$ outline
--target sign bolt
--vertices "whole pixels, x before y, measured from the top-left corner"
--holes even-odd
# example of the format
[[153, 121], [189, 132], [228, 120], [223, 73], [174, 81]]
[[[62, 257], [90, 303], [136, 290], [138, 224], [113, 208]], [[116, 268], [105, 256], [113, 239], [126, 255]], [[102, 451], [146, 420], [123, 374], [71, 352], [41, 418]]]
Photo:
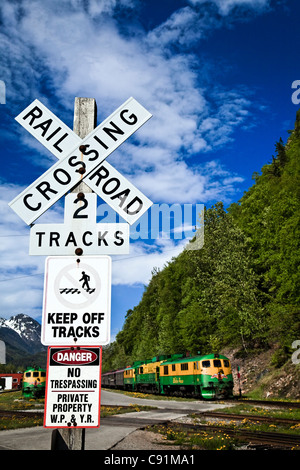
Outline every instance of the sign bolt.
[[77, 172], [82, 175], [83, 174], [86, 172], [85, 167], [86, 166], [83, 166], [77, 170], [74, 170]]

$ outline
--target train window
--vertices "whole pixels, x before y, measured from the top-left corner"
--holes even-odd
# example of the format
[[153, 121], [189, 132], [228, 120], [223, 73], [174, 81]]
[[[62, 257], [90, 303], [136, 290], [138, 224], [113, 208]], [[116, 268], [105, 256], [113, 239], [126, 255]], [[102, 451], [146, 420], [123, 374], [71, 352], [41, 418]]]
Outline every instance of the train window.
[[25, 376], [27, 377], [31, 377], [31, 372], [26, 372]]
[[202, 361], [202, 367], [205, 368], [210, 367], [210, 361], [208, 360], [204, 360], [206, 361]]
[[19, 381], [18, 380], [17, 378], [13, 378], [13, 381], [11, 382], [15, 383]]
[[46, 372], [42, 371], [41, 373], [41, 377], [46, 377]]
[[176, 365], [174, 364], [172, 364], [172, 371], [176, 371]]
[[143, 374], [143, 367], [140, 367], [139, 369], [139, 373], [142, 374]]
[[226, 368], [230, 367], [229, 360], [223, 360], [224, 364], [224, 368], [225, 366]]
[[182, 363], [181, 366], [181, 370], [188, 370], [188, 363]]
[[33, 377], [38, 377], [39, 376], [39, 372], [35, 371], [33, 373]]
[[168, 375], [168, 366], [164, 366], [164, 375]]
[[194, 362], [194, 369], [197, 369], [198, 371], [199, 366], [199, 362]]
[[214, 365], [214, 367], [221, 367], [221, 361], [218, 359], [214, 359], [213, 363]]

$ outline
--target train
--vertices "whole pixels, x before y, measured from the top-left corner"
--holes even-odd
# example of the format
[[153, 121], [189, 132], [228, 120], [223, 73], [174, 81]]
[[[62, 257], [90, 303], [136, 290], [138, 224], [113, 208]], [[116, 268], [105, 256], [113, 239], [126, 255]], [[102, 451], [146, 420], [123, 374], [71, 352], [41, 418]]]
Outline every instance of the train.
[[13, 391], [22, 390], [22, 395], [26, 397], [37, 398], [44, 398], [45, 394], [46, 380], [46, 370], [42, 368], [32, 367], [23, 372], [13, 373], [0, 373], [0, 390], [11, 390]]
[[156, 356], [151, 359], [143, 361], [135, 361], [132, 365], [121, 369], [105, 372], [102, 374], [101, 383], [103, 388], [127, 390], [127, 391], [149, 393], [163, 395], [184, 396], [188, 396], [205, 399], [213, 399], [232, 398], [234, 385], [230, 360], [226, 356], [219, 354], [198, 355], [192, 356], [181, 354], [166, 355]]
[[45, 397], [46, 379], [46, 370], [42, 368], [32, 367], [24, 371], [22, 385], [22, 396], [27, 397], [36, 398], [36, 399]]

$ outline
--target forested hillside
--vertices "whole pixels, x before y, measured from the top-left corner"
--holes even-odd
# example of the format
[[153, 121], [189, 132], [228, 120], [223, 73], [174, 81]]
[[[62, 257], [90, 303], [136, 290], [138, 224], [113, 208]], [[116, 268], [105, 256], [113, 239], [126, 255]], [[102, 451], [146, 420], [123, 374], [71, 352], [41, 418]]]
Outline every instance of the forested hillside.
[[286, 144], [280, 139], [276, 144], [273, 159], [253, 176], [254, 184], [243, 196], [239, 202], [233, 204], [226, 210], [221, 202], [205, 211], [205, 242], [202, 250], [185, 250], [170, 262], [160, 271], [154, 269], [151, 281], [145, 291], [141, 301], [134, 309], [128, 311], [122, 331], [118, 333], [115, 342], [104, 348], [103, 361], [104, 370], [125, 366], [138, 359], [150, 358], [154, 355], [188, 351], [195, 353], [219, 352], [226, 347], [232, 347], [247, 355], [266, 349], [272, 345], [277, 344], [276, 354], [273, 358], [273, 363], [279, 366], [292, 356], [292, 341], [300, 339], [299, 297], [300, 287], [299, 263], [300, 259], [299, 241], [300, 237], [300, 113], [298, 111], [295, 126]]

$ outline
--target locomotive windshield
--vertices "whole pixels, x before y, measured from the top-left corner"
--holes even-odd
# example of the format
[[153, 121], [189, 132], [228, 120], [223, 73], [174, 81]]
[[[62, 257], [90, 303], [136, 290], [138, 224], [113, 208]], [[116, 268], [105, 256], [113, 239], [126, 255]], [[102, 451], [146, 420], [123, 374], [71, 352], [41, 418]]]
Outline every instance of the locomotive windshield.
[[202, 367], [205, 368], [210, 367], [210, 361], [208, 360], [204, 360], [206, 361], [202, 361]]
[[217, 359], [214, 359], [213, 363], [214, 365], [214, 367], [221, 367], [221, 360]]

